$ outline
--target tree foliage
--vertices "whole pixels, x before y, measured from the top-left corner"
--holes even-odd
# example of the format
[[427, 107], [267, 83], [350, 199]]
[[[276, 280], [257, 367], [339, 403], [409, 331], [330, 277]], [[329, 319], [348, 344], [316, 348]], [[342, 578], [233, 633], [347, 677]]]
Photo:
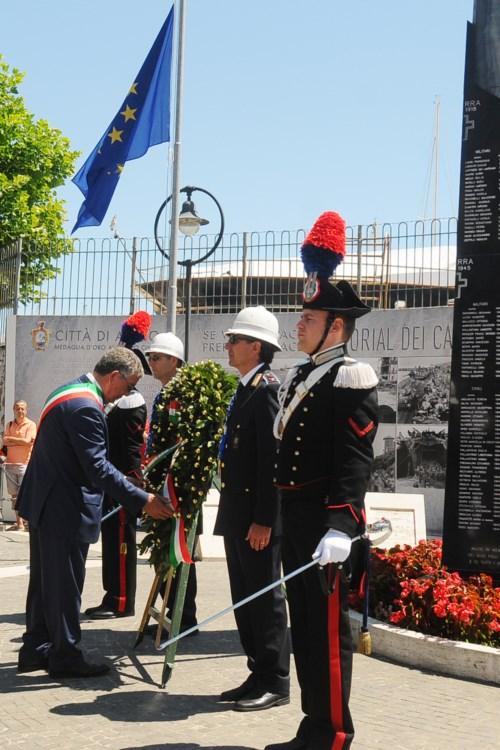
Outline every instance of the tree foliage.
[[22, 257], [20, 298], [25, 301], [38, 298], [37, 289], [44, 279], [53, 278], [57, 272], [54, 260], [72, 250], [72, 242], [64, 238], [63, 223], [65, 216], [64, 201], [58, 200], [56, 190], [73, 172], [78, 152], [70, 150], [69, 139], [43, 119], [37, 120], [27, 109], [23, 98], [17, 90], [25, 75], [8, 65], [0, 54], [0, 249], [22, 239]]

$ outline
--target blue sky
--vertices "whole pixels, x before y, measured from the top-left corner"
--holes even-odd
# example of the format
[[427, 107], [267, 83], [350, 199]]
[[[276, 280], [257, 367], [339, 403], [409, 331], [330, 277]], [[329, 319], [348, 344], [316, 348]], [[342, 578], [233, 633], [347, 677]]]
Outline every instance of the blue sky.
[[[446, 217], [457, 213], [466, 20], [472, 20], [473, 0], [251, 0], [187, 0], [181, 183], [201, 186], [215, 194], [223, 207], [229, 231], [308, 228], [322, 210], [338, 210], [350, 224], [412, 220], [424, 215], [434, 132], [435, 96], [440, 96], [440, 181], [438, 215]], [[21, 0], [0, 5], [0, 50], [8, 63], [27, 73], [21, 91], [30, 110], [69, 137], [73, 148], [82, 151], [76, 167], [81, 165], [116, 112], [170, 9], [170, 0], [120, 0], [119, 4], [96, 0]], [[137, 162], [128, 162], [102, 227], [78, 230], [76, 237], [110, 237], [110, 218], [116, 213], [121, 236], [151, 236], [156, 212], [167, 193], [167, 146], [157, 146]], [[59, 193], [67, 201], [68, 231], [74, 223], [83, 196], [69, 180]], [[200, 212], [212, 216], [208, 205], [199, 204]], [[427, 215], [432, 214], [432, 196], [428, 196]]]

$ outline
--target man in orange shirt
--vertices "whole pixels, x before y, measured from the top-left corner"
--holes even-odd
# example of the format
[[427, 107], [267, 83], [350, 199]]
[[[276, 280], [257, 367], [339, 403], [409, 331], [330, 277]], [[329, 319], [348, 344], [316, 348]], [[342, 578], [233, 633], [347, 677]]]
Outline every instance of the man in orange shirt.
[[[14, 405], [14, 420], [9, 422], [3, 435], [3, 445], [7, 450], [6, 459], [4, 465], [7, 483], [7, 488], [12, 500], [12, 507], [16, 509], [17, 496], [30, 456], [32, 448], [36, 435], [36, 423], [27, 418], [27, 403], [23, 400], [17, 400]], [[16, 523], [7, 530], [28, 530], [27, 525], [16, 511]]]

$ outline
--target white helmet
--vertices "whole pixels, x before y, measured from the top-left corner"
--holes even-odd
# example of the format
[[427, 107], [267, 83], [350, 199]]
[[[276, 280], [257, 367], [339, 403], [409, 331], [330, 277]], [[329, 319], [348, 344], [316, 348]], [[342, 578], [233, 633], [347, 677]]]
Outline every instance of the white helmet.
[[237, 334], [254, 338], [261, 341], [271, 344], [276, 350], [281, 351], [281, 347], [278, 342], [279, 330], [279, 326], [277, 318], [263, 306], [245, 308], [238, 313], [231, 328], [224, 332], [224, 335]]
[[145, 351], [146, 355], [153, 353], [159, 353], [173, 356], [184, 362], [184, 345], [180, 338], [171, 332], [164, 332], [156, 334], [152, 340], [150, 348]]

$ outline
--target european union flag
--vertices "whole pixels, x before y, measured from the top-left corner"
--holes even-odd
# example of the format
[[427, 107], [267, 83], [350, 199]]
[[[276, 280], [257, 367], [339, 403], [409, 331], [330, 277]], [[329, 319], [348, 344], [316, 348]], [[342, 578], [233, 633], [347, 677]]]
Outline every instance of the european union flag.
[[169, 141], [170, 137], [170, 87], [173, 41], [173, 6], [141, 69], [131, 86], [121, 107], [90, 156], [72, 180], [85, 196], [72, 233], [81, 226], [99, 226], [105, 215], [126, 161], [139, 158], [153, 145]]

